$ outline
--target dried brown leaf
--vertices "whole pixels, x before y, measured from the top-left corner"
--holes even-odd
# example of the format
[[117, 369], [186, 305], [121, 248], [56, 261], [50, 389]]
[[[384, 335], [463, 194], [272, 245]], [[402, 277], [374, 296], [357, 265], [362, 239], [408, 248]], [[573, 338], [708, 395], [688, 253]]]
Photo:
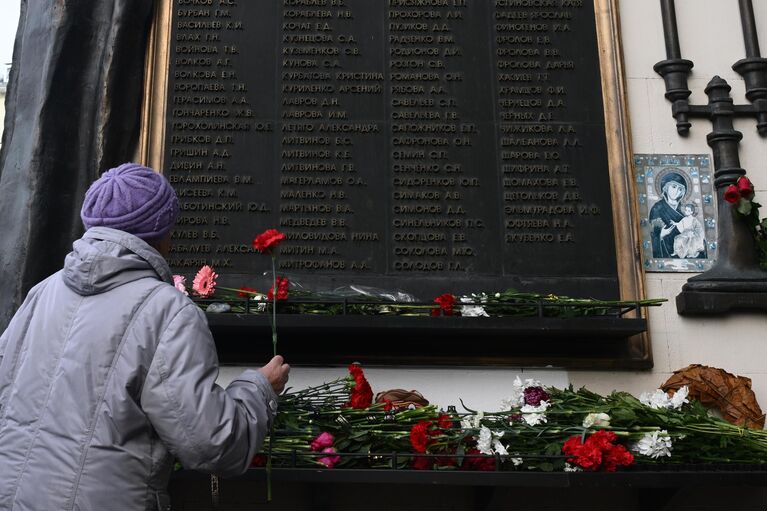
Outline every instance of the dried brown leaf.
[[765, 416], [762, 411], [751, 388], [751, 379], [734, 375], [722, 369], [697, 364], [693, 364], [675, 371], [672, 375], [661, 387], [664, 391], [672, 393], [683, 386], [687, 386], [689, 390], [689, 397], [700, 401], [704, 406], [718, 410], [724, 419], [733, 424], [759, 429], [763, 429], [765, 424]]

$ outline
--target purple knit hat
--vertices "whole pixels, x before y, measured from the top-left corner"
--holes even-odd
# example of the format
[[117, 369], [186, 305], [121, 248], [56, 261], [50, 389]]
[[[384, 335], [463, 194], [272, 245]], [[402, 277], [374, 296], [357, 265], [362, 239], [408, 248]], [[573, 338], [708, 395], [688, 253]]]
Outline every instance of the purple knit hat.
[[134, 235], [146, 241], [155, 241], [163, 238], [173, 228], [178, 210], [178, 200], [172, 187], [162, 175], [146, 167], [132, 163], [127, 163], [107, 171], [91, 185], [86, 193], [81, 212], [81, 218], [86, 229], [97, 226], [101, 226], [121, 230]]

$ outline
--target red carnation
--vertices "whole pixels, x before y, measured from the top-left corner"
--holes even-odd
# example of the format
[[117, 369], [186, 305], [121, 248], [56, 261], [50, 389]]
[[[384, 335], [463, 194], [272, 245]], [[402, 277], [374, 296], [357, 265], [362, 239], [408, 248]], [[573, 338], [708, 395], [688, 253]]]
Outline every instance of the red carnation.
[[741, 197], [747, 200], [751, 200], [754, 196], [754, 187], [752, 183], [747, 177], [743, 176], [738, 179], [737, 184], [737, 188], [739, 192]]
[[492, 471], [496, 470], [495, 458], [494, 457], [482, 455], [478, 449], [468, 449], [462, 463], [461, 470]]
[[439, 415], [437, 424], [439, 428], [444, 430], [448, 429], [452, 429], [453, 426], [453, 422], [449, 415], [440, 413]]
[[371, 406], [373, 397], [373, 393], [369, 384], [366, 380], [361, 383], [356, 384], [350, 399], [350, 407], [356, 409], [365, 409]]
[[431, 315], [436, 316], [440, 315], [440, 310], [443, 315], [449, 316], [453, 316], [453, 309], [455, 302], [455, 296], [448, 293], [446, 293], [441, 295], [434, 299], [435, 303], [439, 304], [439, 309], [433, 309]]
[[736, 185], [729, 185], [725, 190], [724, 195], [724, 199], [728, 202], [732, 204], [736, 204], [740, 199], [741, 195]]
[[[287, 278], [279, 277], [276, 279], [277, 283], [277, 300], [287, 300], [289, 292], [289, 282]], [[273, 300], [274, 295], [273, 291], [274, 287], [272, 286], [269, 290], [267, 296], [268, 300]]]
[[572, 436], [563, 445], [562, 452], [569, 457], [568, 462], [576, 465], [587, 471], [596, 471], [602, 468], [606, 471], [613, 472], [620, 466], [628, 466], [634, 462], [634, 457], [628, 452], [624, 446], [614, 444], [617, 438], [614, 432], [601, 430], [591, 435], [583, 444], [580, 436]]
[[421, 456], [417, 456], [413, 459], [412, 468], [415, 470], [430, 470], [432, 467], [432, 459], [427, 457]]
[[365, 377], [361, 367], [357, 364], [351, 364], [348, 369], [350, 374], [355, 381], [355, 385], [352, 390], [348, 406], [355, 409], [364, 409], [371, 406], [373, 398], [373, 394], [371, 386]]
[[264, 253], [266, 252], [271, 253], [273, 249], [277, 247], [285, 238], [284, 234], [275, 229], [268, 229], [256, 237], [253, 241], [253, 247], [260, 252]]
[[412, 426], [410, 434], [410, 443], [416, 453], [426, 453], [428, 447], [430, 443], [430, 434], [429, 429], [433, 423], [427, 420], [423, 420]]
[[623, 445], [614, 445], [607, 453], [604, 459], [604, 467], [607, 472], [615, 472], [618, 466], [630, 466], [634, 461], [634, 457]]

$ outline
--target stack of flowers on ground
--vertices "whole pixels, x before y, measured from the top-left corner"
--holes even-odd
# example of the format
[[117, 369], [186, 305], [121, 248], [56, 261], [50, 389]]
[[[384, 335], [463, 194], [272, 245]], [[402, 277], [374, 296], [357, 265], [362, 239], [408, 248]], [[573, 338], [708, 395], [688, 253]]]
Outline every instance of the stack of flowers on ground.
[[271, 446], [275, 467], [366, 468], [424, 470], [602, 471], [607, 472], [668, 464], [732, 464], [767, 465], [767, 432], [734, 425], [711, 416], [699, 402], [690, 400], [684, 387], [671, 396], [660, 390], [637, 397], [621, 391], [602, 396], [584, 389], [543, 387], [538, 381], [517, 379], [509, 385], [508, 396], [495, 411], [473, 410], [466, 404], [460, 412], [451, 407], [447, 412], [430, 405], [397, 407], [390, 401], [373, 402], [373, 390], [360, 365], [351, 364], [348, 376], [319, 386], [283, 394]]

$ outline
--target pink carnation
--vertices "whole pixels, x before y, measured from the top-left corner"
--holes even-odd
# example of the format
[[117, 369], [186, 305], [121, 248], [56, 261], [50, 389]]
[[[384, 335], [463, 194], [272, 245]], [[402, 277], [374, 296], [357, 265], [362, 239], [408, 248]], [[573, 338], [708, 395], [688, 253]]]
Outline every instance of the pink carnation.
[[333, 435], [327, 432], [323, 432], [314, 439], [311, 443], [311, 449], [316, 452], [332, 446], [334, 442], [334, 438]]
[[194, 279], [192, 287], [196, 294], [203, 298], [207, 298], [211, 296], [215, 293], [216, 279], [218, 276], [210, 266], [204, 265], [198, 272]]
[[323, 450], [322, 453], [329, 454], [329, 456], [323, 457], [317, 460], [328, 468], [333, 468], [336, 464], [340, 462], [341, 456], [335, 455], [336, 451], [334, 448], [330, 447]]
[[185, 286], [186, 282], [186, 278], [180, 275], [173, 275], [173, 279], [174, 287], [188, 297], [188, 293]]

